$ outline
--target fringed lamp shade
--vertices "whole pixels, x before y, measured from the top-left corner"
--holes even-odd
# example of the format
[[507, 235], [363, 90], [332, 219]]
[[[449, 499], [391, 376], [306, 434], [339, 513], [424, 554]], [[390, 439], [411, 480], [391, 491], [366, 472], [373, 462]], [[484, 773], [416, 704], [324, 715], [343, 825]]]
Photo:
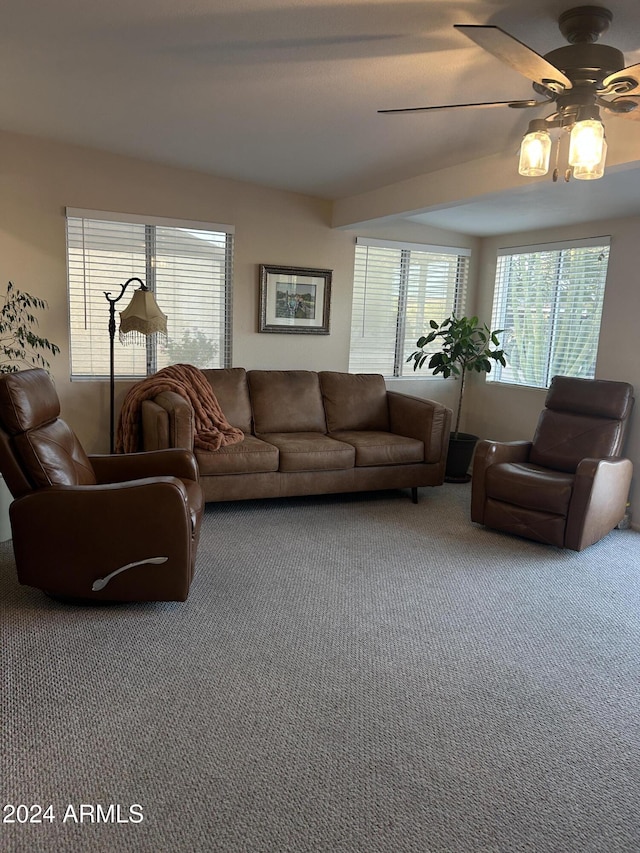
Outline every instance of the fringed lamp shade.
[[141, 343], [144, 336], [157, 333], [167, 336], [167, 317], [161, 310], [157, 304], [153, 292], [143, 287], [134, 291], [130, 304], [120, 313], [120, 323], [119, 334], [122, 343]]

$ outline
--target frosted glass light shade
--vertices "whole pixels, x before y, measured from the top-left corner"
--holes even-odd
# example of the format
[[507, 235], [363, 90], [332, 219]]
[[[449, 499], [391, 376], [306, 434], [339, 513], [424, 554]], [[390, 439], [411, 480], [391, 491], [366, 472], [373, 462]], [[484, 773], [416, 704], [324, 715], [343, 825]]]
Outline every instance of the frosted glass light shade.
[[592, 180], [601, 178], [604, 173], [607, 149], [607, 145], [606, 140], [603, 141], [602, 154], [600, 161], [593, 166], [577, 166], [573, 167], [572, 172], [574, 178], [580, 180]]
[[571, 131], [568, 162], [570, 166], [574, 167], [574, 176], [576, 176], [575, 169], [577, 167], [582, 170], [593, 170], [601, 160], [603, 156], [604, 138], [604, 127], [600, 121], [595, 119], [588, 119], [575, 123]]
[[547, 130], [539, 130], [530, 132], [525, 135], [521, 144], [519, 166], [519, 174], [525, 176], [539, 176], [544, 175], [548, 172], [551, 148], [551, 139]]

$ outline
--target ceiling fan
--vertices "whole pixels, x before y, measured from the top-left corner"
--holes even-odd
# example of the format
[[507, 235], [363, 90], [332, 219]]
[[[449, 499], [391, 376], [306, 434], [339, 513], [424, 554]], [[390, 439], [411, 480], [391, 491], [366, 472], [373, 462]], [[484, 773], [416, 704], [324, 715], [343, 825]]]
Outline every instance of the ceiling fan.
[[[595, 43], [608, 28], [613, 16], [608, 9], [596, 6], [581, 6], [563, 12], [558, 19], [559, 29], [569, 44], [542, 56], [499, 27], [491, 25], [453, 25], [457, 29], [486, 50], [533, 82], [533, 88], [538, 97], [526, 100], [500, 101], [379, 110], [385, 114], [423, 112], [443, 109], [508, 107], [515, 109], [539, 108], [548, 104], [554, 104], [554, 111], [545, 118], [532, 120], [521, 147], [519, 168], [520, 174], [533, 177], [548, 172], [551, 144], [550, 129], [571, 130], [566, 181], [571, 177], [587, 180], [602, 177], [607, 147], [599, 109], [614, 116], [640, 120], [640, 63], [626, 67], [623, 53], [614, 47]], [[558, 180], [557, 164], [552, 178]]]

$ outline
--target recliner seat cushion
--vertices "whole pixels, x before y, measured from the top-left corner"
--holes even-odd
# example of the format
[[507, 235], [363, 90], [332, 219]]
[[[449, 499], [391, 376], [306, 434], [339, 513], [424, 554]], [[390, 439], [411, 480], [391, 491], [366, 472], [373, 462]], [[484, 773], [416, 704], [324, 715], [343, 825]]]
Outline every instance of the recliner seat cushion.
[[499, 463], [486, 468], [485, 487], [487, 497], [507, 504], [532, 510], [536, 510], [563, 516], [567, 514], [573, 488], [574, 478], [571, 474], [545, 469], [529, 463]]
[[326, 470], [341, 470], [353, 468], [355, 461], [355, 449], [349, 444], [335, 440], [322, 433], [303, 432], [301, 433], [273, 433], [265, 434], [262, 438], [278, 448], [280, 461], [279, 468], [281, 472], [321, 471]]
[[355, 448], [355, 467], [362, 467], [420, 463], [424, 462], [424, 442], [415, 439], [382, 431], [366, 430], [357, 431], [351, 430], [344, 430], [332, 434], [333, 438], [351, 445]]

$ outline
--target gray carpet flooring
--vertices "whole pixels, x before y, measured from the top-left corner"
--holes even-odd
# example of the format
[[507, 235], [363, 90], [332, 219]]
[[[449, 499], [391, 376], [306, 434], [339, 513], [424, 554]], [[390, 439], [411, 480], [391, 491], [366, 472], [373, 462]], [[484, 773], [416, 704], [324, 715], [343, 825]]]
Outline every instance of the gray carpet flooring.
[[[469, 486], [448, 485], [422, 491], [417, 507], [401, 492], [218, 505], [207, 508], [196, 577], [187, 603], [86, 608], [60, 604], [17, 584], [10, 543], [0, 544], [1, 716], [2, 851], [91, 851], [269, 853], [455, 853], [525, 851], [536, 853], [637, 853], [640, 849], [640, 580], [640, 534], [620, 530], [578, 555], [485, 530], [468, 521]], [[11, 811], [16, 805], [52, 807], [41, 823], [18, 821], [39, 816], [36, 809]]]

